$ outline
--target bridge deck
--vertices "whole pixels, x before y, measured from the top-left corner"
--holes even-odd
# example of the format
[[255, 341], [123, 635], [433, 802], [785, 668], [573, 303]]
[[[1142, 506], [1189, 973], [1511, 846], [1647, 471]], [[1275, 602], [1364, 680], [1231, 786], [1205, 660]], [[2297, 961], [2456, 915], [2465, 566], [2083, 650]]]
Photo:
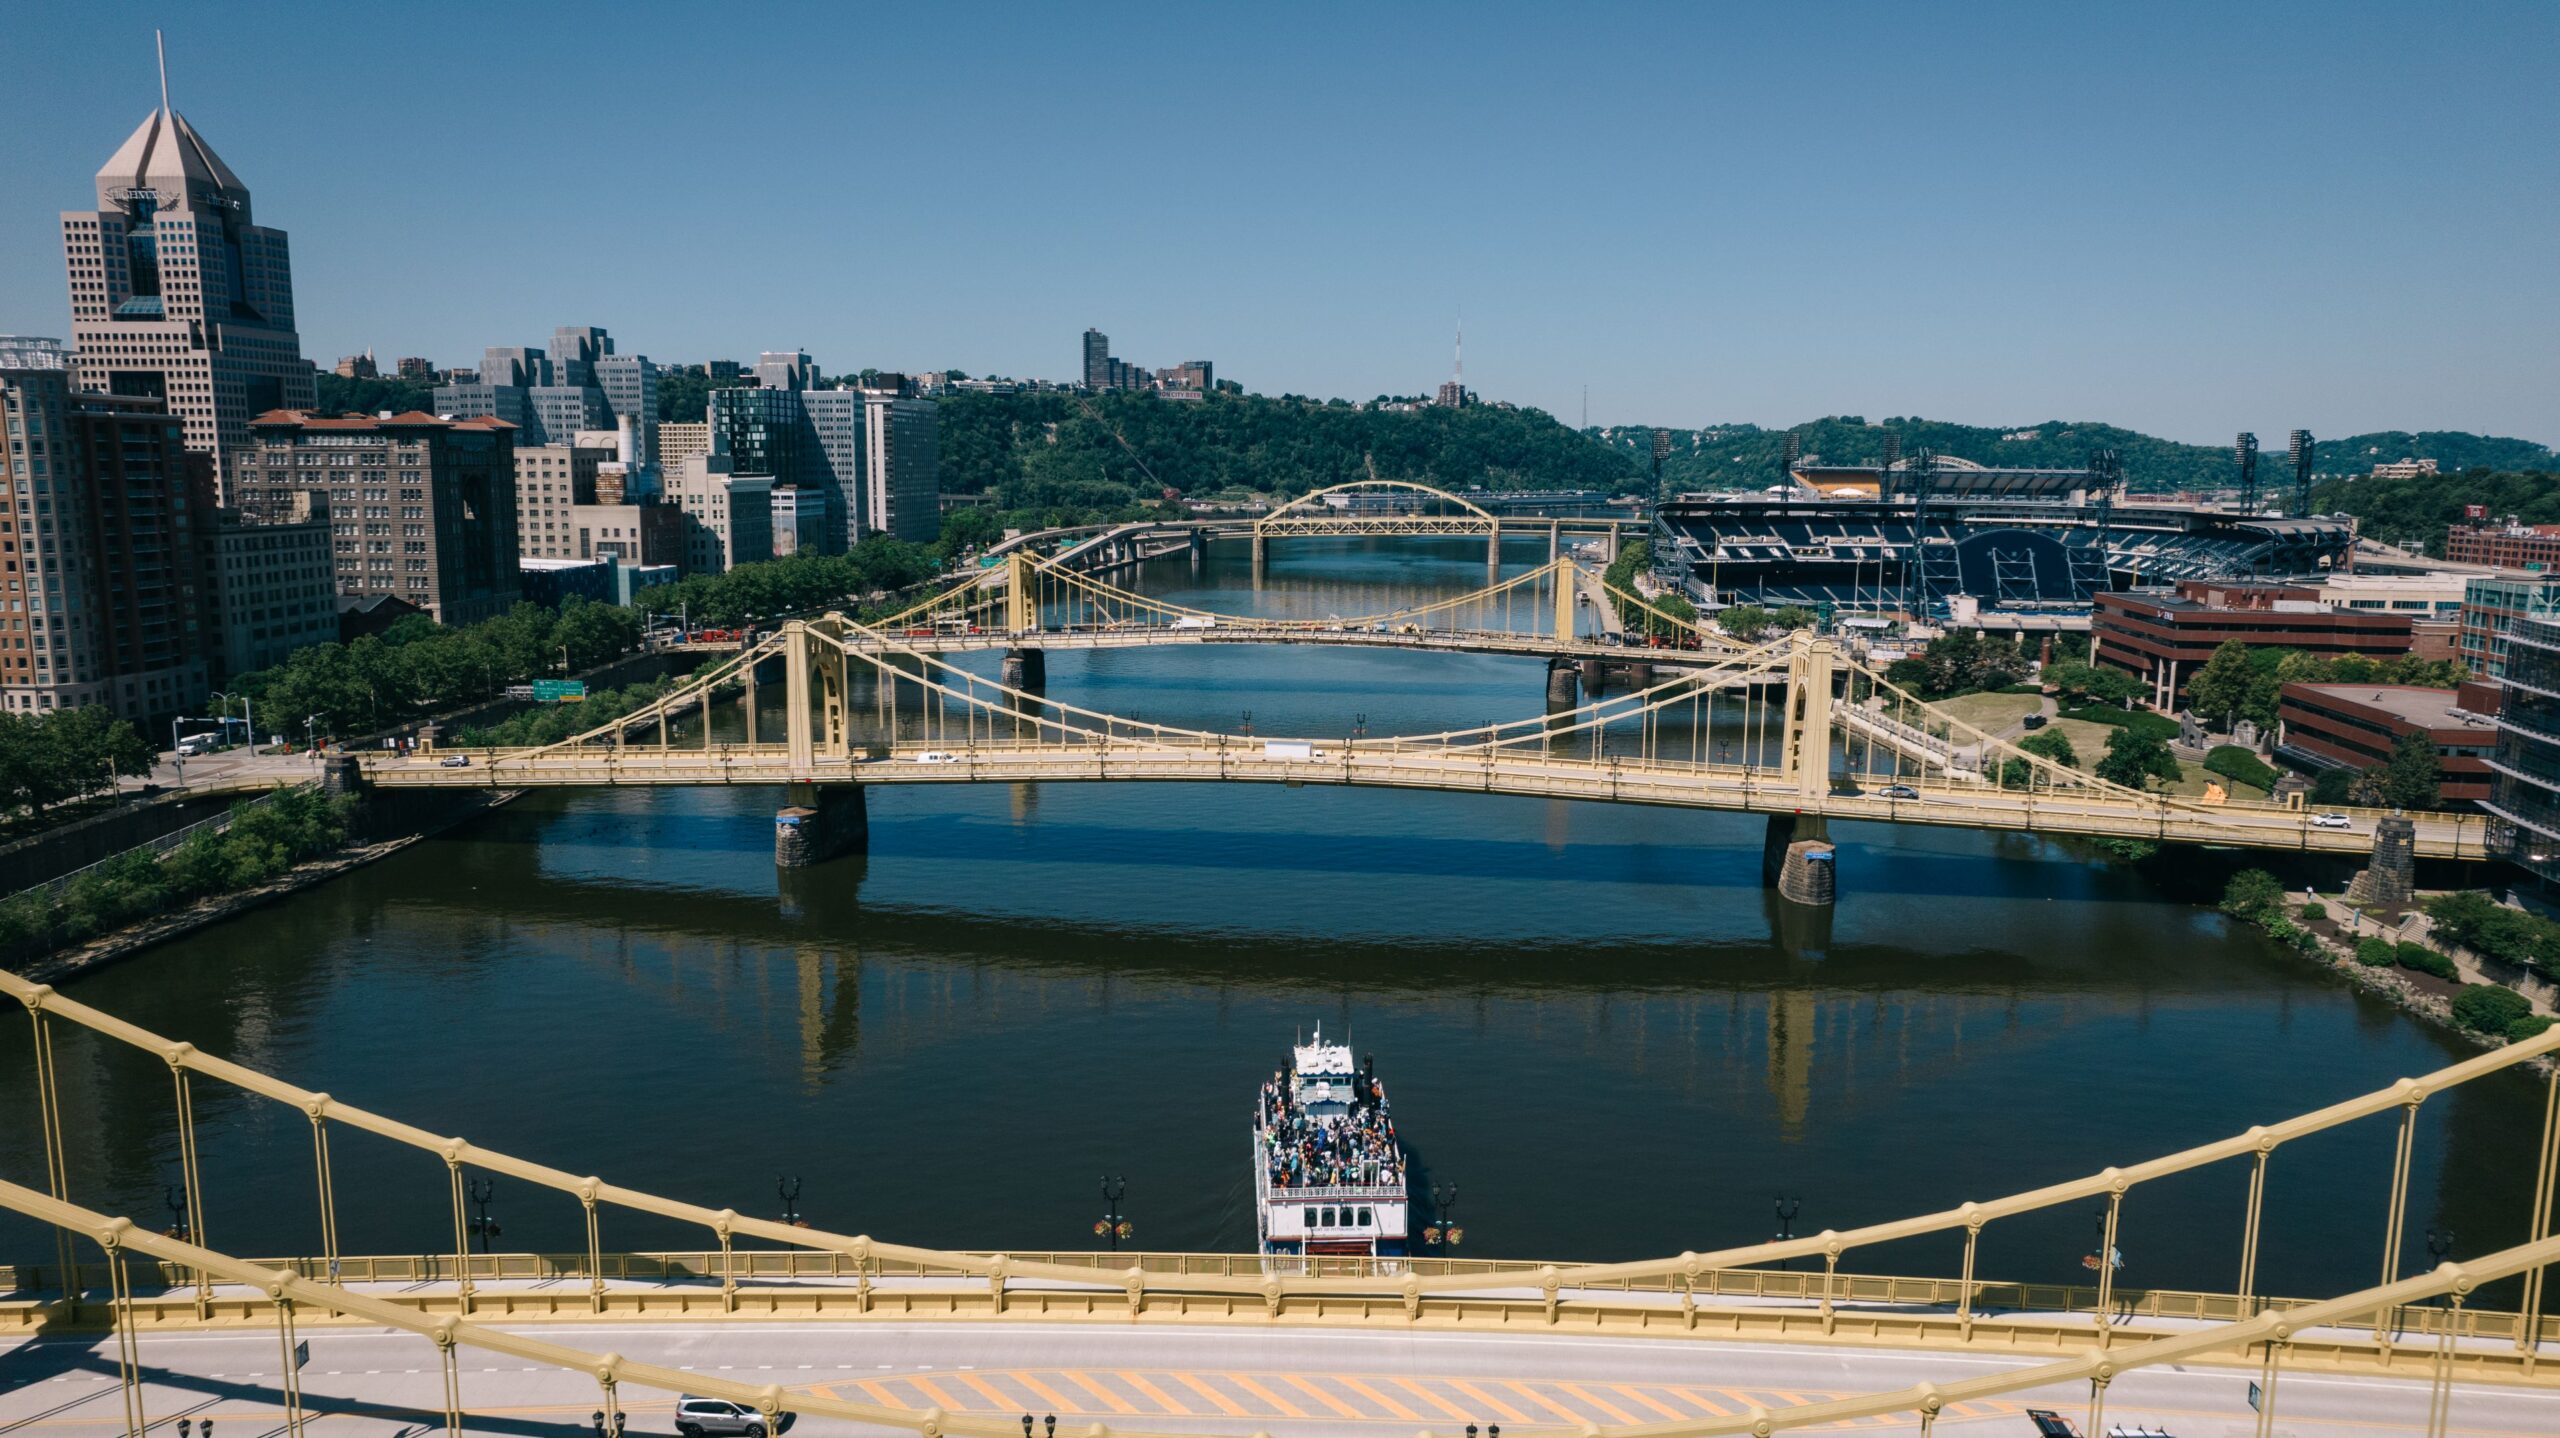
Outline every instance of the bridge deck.
[[[793, 782], [907, 784], [1127, 781], [1334, 784], [1563, 798], [1769, 814], [1785, 813], [2071, 836], [2129, 838], [2355, 856], [2370, 854], [2379, 811], [2355, 811], [2347, 828], [2316, 828], [2308, 811], [2265, 805], [2200, 806], [2176, 801], [2138, 802], [2092, 794], [2013, 792], [1961, 781], [1907, 780], [1919, 797], [1899, 800], [1872, 791], [1804, 793], [1767, 770], [1718, 765], [1597, 761], [1593, 759], [1317, 740], [1314, 761], [1280, 757], [1258, 739], [1219, 744], [1121, 742], [1068, 745], [999, 742], [900, 750], [885, 759], [823, 757], [797, 767], [783, 745], [721, 745], [706, 749], [498, 751], [474, 754], [467, 767], [447, 768], [433, 755], [366, 759], [367, 778], [386, 787], [495, 787], [775, 785]], [[2427, 858], [2488, 859], [2485, 815], [2416, 814], [2417, 854]], [[926, 753], [948, 754], [950, 762], [923, 762]]]

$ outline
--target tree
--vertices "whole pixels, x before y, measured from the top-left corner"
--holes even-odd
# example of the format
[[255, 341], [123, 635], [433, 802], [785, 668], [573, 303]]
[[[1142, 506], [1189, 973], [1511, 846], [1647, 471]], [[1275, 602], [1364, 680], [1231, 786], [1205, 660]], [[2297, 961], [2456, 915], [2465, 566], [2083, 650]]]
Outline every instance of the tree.
[[2077, 768], [2079, 761], [2075, 749], [2067, 735], [2059, 730], [2049, 728], [2029, 735], [2018, 741], [2017, 746], [2022, 751], [2040, 756], [2066, 768]]
[[2227, 641], [2217, 648], [2204, 667], [2192, 674], [2187, 683], [2188, 706], [2198, 717], [2218, 728], [2228, 729], [2246, 706], [2256, 676], [2247, 647], [2237, 640]]
[[2284, 900], [2284, 891], [2280, 882], [2265, 870], [2249, 869], [2236, 874], [2228, 881], [2220, 907], [2226, 913], [2239, 918], [2254, 920], [2275, 911]]
[[2463, 1028], [2492, 1035], [2504, 1036], [2515, 1021], [2531, 1014], [2531, 1003], [2514, 990], [2493, 984], [2467, 985], [2453, 997], [2451, 1009], [2455, 1022]]
[[2389, 761], [2381, 768], [2381, 802], [2395, 808], [2411, 810], [2431, 810], [2439, 807], [2442, 771], [2439, 753], [2431, 737], [2423, 730], [2399, 736]]
[[2094, 768], [2097, 777], [2112, 783], [2138, 789], [2149, 788], [2151, 781], [2173, 782], [2181, 776], [2180, 765], [2165, 743], [2158, 739], [2130, 728], [2118, 728], [2110, 731], [2105, 753]]
[[1716, 620], [1718, 626], [1735, 639], [1747, 643], [1757, 640], [1774, 626], [1776, 619], [1771, 610], [1755, 605], [1734, 605], [1718, 613]]
[[2334, 807], [2352, 802], [2352, 789], [2355, 773], [2340, 767], [2321, 771], [2314, 779], [2310, 793], [2310, 802], [2321, 806]]

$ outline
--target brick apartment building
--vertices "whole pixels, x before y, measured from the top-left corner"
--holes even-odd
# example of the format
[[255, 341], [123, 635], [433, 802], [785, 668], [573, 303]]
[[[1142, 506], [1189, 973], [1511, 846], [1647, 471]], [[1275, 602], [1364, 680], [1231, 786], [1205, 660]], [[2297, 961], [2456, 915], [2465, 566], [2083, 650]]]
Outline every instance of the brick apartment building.
[[2312, 769], [2344, 768], [2361, 772], [2387, 762], [2402, 737], [2423, 731], [2436, 747], [2442, 766], [2442, 797], [2449, 803], [2469, 803], [2489, 798], [2494, 775], [2487, 761], [2499, 738], [2494, 720], [2501, 694], [2495, 685], [2468, 682], [2456, 690], [2387, 685], [2294, 683], [2282, 686], [2279, 704], [2279, 752], [2288, 759]]
[[2096, 595], [2092, 626], [2092, 661], [2123, 669], [2151, 686], [2151, 703], [2164, 710], [2183, 707], [2186, 682], [2225, 643], [2236, 639], [2247, 646], [2290, 648], [2321, 655], [2358, 654], [2381, 659], [2411, 652], [2414, 625], [2410, 614], [2327, 608], [2312, 587], [2186, 580], [2170, 591], [2140, 590]]

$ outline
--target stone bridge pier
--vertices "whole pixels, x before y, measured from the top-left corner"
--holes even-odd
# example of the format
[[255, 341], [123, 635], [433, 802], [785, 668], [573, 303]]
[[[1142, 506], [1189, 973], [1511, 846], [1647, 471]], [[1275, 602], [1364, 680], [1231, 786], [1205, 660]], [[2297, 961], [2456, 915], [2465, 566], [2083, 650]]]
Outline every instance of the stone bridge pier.
[[1000, 682], [1009, 687], [1024, 690], [1044, 690], [1046, 681], [1045, 650], [1034, 646], [1016, 646], [1006, 649], [1000, 669]]
[[2414, 902], [2415, 872], [2415, 821], [2396, 813], [2377, 822], [2373, 854], [2367, 867], [2356, 872], [2345, 895], [2347, 903], [2369, 910], [2405, 910]]
[[786, 806], [776, 812], [774, 860], [778, 867], [789, 869], [811, 866], [850, 852], [868, 849], [867, 791], [859, 784], [794, 782], [786, 787]]
[[1827, 819], [1822, 815], [1776, 814], [1768, 817], [1762, 857], [1763, 884], [1776, 890], [1780, 897], [1798, 904], [1828, 906], [1835, 901], [1837, 889], [1836, 850], [1827, 833]]
[[1580, 672], [1575, 662], [1569, 659], [1558, 657], [1548, 660], [1546, 682], [1546, 706], [1550, 712], [1576, 707], [1580, 690]]

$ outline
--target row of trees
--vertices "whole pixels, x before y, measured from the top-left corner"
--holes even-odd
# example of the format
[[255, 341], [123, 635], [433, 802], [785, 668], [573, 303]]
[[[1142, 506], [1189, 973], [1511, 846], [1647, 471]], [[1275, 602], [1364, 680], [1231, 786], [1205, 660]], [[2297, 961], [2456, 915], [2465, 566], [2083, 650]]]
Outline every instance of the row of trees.
[[13, 817], [112, 789], [118, 777], [146, 777], [152, 770], [157, 747], [130, 722], [116, 717], [103, 706], [92, 705], [37, 714], [0, 711], [0, 817]]
[[302, 860], [337, 849], [347, 835], [347, 802], [324, 797], [315, 787], [284, 790], [234, 807], [230, 824], [221, 834], [203, 829], [164, 856], [133, 849], [87, 871], [57, 894], [38, 888], [0, 903], [0, 955], [39, 952], [62, 943], [78, 941], [207, 896], [235, 892], [275, 878]]
[[2361, 656], [2322, 656], [2295, 649], [2248, 646], [2235, 639], [2224, 643], [2187, 682], [2188, 707], [2209, 726], [2227, 729], [2244, 717], [2264, 729], [2274, 726], [2282, 686], [2288, 683], [2367, 683], [2452, 689], [2468, 677], [2466, 668], [2456, 661], [2422, 659], [2407, 655], [2376, 658]]
[[640, 600], [651, 612], [673, 615], [682, 612], [694, 627], [732, 627], [753, 621], [892, 593], [927, 581], [944, 568], [944, 556], [934, 548], [875, 535], [843, 555], [801, 553], [781, 559], [740, 565], [722, 574], [695, 575], [647, 591]]
[[[557, 611], [521, 602], [507, 613], [469, 626], [448, 628], [422, 616], [407, 616], [380, 634], [346, 644], [324, 643], [297, 650], [283, 664], [241, 676], [233, 687], [268, 734], [298, 735], [308, 725], [320, 734], [371, 733], [428, 714], [495, 697], [509, 685], [576, 671], [632, 651], [641, 636], [638, 611], [572, 596]], [[229, 711], [240, 712], [244, 702], [234, 698]]]
[[[1616, 592], [1613, 599], [1621, 625], [1634, 633], [1679, 638], [1684, 624], [1695, 625], [1697, 618], [1696, 606], [1682, 594], [1667, 591], [1642, 604], [1635, 601], [1637, 576], [1649, 570], [1651, 560], [1649, 544], [1641, 539], [1627, 543], [1603, 574], [1604, 584]], [[1733, 633], [1729, 623], [1730, 609], [1717, 617]], [[1751, 635], [1738, 637], [1757, 637], [1757, 629]]]
[[1217, 394], [1196, 402], [1170, 402], [1138, 393], [1083, 398], [1057, 393], [948, 396], [939, 400], [942, 484], [947, 493], [991, 495], [998, 510], [1035, 515], [1061, 510], [1082, 514], [1162, 501], [1167, 490], [1183, 497], [1233, 490], [1288, 495], [1362, 478], [1372, 461], [1378, 474], [1444, 488], [1641, 490], [1650, 483], [1641, 467], [1537, 410], [1488, 405], [1395, 412], [1296, 398]]

